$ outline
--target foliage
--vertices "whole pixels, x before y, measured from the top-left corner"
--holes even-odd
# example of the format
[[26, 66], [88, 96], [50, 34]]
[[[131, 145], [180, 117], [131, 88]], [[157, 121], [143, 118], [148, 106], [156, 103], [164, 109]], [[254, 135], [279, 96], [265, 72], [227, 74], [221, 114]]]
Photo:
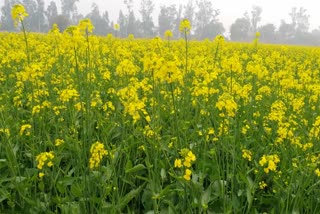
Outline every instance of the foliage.
[[113, 36], [99, 37], [89, 34], [89, 29], [93, 29], [88, 19], [79, 25], [69, 27], [61, 34], [56, 27], [47, 34], [28, 33], [28, 46], [24, 45], [26, 37], [18, 33], [0, 33], [0, 68], [0, 210], [4, 213], [213, 213], [315, 213], [319, 210], [320, 146], [320, 99], [320, 73], [319, 48], [268, 45], [258, 44], [259, 33], [254, 44], [232, 43], [226, 42], [222, 36], [201, 42], [188, 40], [191, 24], [186, 19], [180, 24], [186, 40], [163, 40], [158, 37], [151, 39], [120, 39]]

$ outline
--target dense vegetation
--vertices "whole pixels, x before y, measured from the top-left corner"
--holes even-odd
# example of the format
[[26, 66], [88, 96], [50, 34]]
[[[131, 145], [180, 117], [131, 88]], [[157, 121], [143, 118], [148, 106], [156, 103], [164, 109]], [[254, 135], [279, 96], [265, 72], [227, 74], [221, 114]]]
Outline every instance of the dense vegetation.
[[[190, 23], [185, 19], [179, 27], [186, 39], [171, 41], [169, 31], [166, 39], [137, 40], [132, 37], [121, 39], [111, 35], [104, 37], [91, 36], [92, 26], [89, 20], [83, 20], [79, 25], [68, 28], [65, 33], [60, 33], [56, 27], [48, 34], [0, 33], [0, 42], [0, 211], [6, 213], [208, 213], [318, 213], [320, 197], [319, 182], [320, 172], [320, 98], [320, 49], [316, 48], [262, 45], [258, 43], [258, 34], [253, 44], [227, 43], [220, 35], [213, 41], [188, 41]], [[19, 11], [17, 20], [23, 25], [23, 12]]]

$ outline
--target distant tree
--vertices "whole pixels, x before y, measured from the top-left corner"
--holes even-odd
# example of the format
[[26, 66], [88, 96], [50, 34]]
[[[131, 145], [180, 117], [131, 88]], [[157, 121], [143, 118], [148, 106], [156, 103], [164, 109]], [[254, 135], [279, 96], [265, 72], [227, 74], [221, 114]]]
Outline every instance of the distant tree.
[[214, 9], [211, 1], [207, 0], [201, 0], [197, 2], [197, 9], [198, 9], [195, 15], [195, 34], [198, 39], [202, 39], [207, 38], [207, 35], [213, 36], [214, 35], [222, 33], [223, 32], [218, 32], [214, 29], [212, 28], [215, 26], [219, 26], [222, 31], [224, 31], [224, 27], [223, 30], [221, 29], [222, 24], [220, 22], [218, 25], [218, 21], [217, 17], [220, 13], [218, 9]]
[[142, 30], [144, 37], [152, 37], [154, 34], [154, 25], [152, 15], [154, 8], [154, 4], [152, 0], [141, 0], [140, 11], [142, 19]]
[[184, 13], [183, 18], [185, 18], [189, 20], [192, 26], [193, 22], [194, 24], [195, 8], [194, 2], [193, 0], [189, 0], [187, 4], [184, 7]]
[[38, 27], [38, 32], [44, 32], [48, 30], [48, 20], [47, 22], [45, 11], [45, 7], [44, 0], [36, 0], [37, 4], [36, 17], [37, 17]]
[[117, 24], [118, 23], [120, 27], [119, 34], [120, 37], [126, 37], [127, 35], [127, 27], [126, 29], [127, 24], [127, 20], [125, 16], [122, 11], [121, 9], [119, 12], [118, 20]]
[[73, 22], [73, 24], [75, 24], [77, 23], [79, 18], [80, 18], [78, 13], [77, 10], [76, 2], [80, 1], [78, 0], [61, 0], [62, 8], [62, 15], [63, 15]]
[[278, 38], [279, 42], [284, 43], [291, 43], [295, 36], [295, 26], [292, 24], [287, 23], [283, 20], [281, 20], [281, 23], [279, 27], [278, 34]]
[[258, 28], [258, 24], [261, 20], [261, 18], [262, 8], [258, 6], [254, 6], [252, 7], [251, 16], [251, 29], [254, 36], [255, 34], [256, 33]]
[[175, 5], [170, 5], [172, 6], [161, 6], [160, 13], [158, 19], [159, 31], [159, 35], [162, 36], [164, 35], [165, 31], [169, 30], [173, 31], [174, 29], [177, 10]]
[[261, 35], [260, 36], [260, 41], [263, 42], [268, 43], [272, 43], [276, 42], [276, 35], [275, 33], [276, 29], [275, 25], [271, 24], [266, 24], [262, 26], [257, 29], [257, 31], [259, 31]]
[[183, 9], [183, 5], [180, 4], [177, 10], [177, 12], [174, 23], [173, 36], [176, 38], [180, 38], [181, 35], [179, 27], [180, 25], [181, 20], [183, 19], [182, 15]]
[[142, 33], [140, 31], [141, 27], [140, 29], [140, 21], [136, 19], [135, 15], [133, 10], [131, 11], [130, 12], [128, 16], [127, 31], [128, 36], [130, 34], [132, 34], [137, 37], [140, 37]]
[[55, 17], [52, 20], [52, 24], [57, 24], [61, 33], [62, 32], [70, 25], [71, 25], [71, 22], [69, 18], [63, 15], [59, 15]]
[[225, 29], [222, 23], [220, 22], [213, 22], [213, 21], [209, 23], [204, 31], [203, 31], [201, 36], [200, 39], [208, 38], [209, 39], [213, 39], [217, 36], [223, 34], [225, 31]]
[[312, 43], [311, 45], [315, 46], [319, 46], [320, 44], [320, 27], [317, 29], [315, 29], [311, 31], [311, 39], [310, 43]]
[[127, 8], [126, 27], [125, 25], [126, 31], [126, 36], [130, 34], [132, 34], [137, 37], [138, 36], [141, 34], [139, 30], [140, 24], [138, 20], [136, 19], [135, 14], [133, 10], [133, 0], [124, 0], [124, 2]]
[[4, 0], [4, 4], [1, 9], [2, 14], [1, 15], [1, 26], [0, 30], [9, 31], [15, 31], [14, 23], [11, 17], [11, 9], [14, 4], [18, 3], [18, 1], [16, 0]]
[[309, 17], [311, 17], [307, 14], [306, 13], [307, 10], [302, 7], [299, 8], [299, 10], [295, 7], [294, 6], [289, 14], [291, 18], [291, 23], [293, 26], [296, 32], [303, 33], [307, 32], [309, 29]]
[[53, 19], [58, 16], [58, 10], [55, 2], [53, 1], [51, 1], [47, 8], [46, 12], [45, 13], [47, 17], [49, 24], [49, 25], [50, 30], [53, 24]]
[[102, 16], [103, 19], [106, 25], [106, 34], [112, 33], [113, 29], [112, 28], [113, 24], [110, 23], [109, 15], [108, 11], [105, 11]]
[[28, 14], [28, 17], [25, 18], [25, 26], [28, 30], [29, 31], [35, 32], [38, 31], [39, 28], [38, 23], [39, 23], [37, 15], [37, 10], [38, 6], [36, 1], [34, 0], [23, 0], [22, 3], [25, 7], [26, 10]]
[[101, 17], [99, 8], [97, 4], [96, 3], [92, 3], [91, 10], [92, 11], [88, 14], [87, 14], [86, 18], [89, 18], [94, 26], [95, 27], [93, 31], [94, 34], [101, 35], [105, 35], [106, 33], [106, 27], [107, 27], [105, 22], [103, 18]]
[[247, 41], [251, 39], [248, 36], [248, 34], [250, 30], [250, 20], [247, 14], [245, 14], [244, 17], [236, 19], [236, 21], [231, 25], [230, 30], [230, 34], [231, 40], [238, 41]]

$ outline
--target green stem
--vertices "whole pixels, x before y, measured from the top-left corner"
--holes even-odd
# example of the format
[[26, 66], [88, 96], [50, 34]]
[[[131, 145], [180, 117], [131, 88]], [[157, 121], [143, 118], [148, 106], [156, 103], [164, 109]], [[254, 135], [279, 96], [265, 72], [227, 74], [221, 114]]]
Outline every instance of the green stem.
[[28, 65], [30, 65], [30, 60], [29, 47], [26, 33], [24, 24], [22, 20], [21, 21], [22, 28], [23, 30], [24, 38], [26, 46], [26, 50], [27, 54]]

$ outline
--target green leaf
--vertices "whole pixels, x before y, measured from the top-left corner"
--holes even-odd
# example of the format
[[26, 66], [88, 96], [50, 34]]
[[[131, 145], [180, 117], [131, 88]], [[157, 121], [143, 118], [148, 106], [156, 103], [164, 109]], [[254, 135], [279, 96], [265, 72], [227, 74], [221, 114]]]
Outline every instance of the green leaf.
[[131, 161], [129, 159], [126, 163], [125, 169], [126, 171], [132, 168], [133, 165]]
[[201, 201], [202, 205], [208, 205], [209, 201], [210, 201], [211, 193], [211, 186], [210, 186], [202, 193], [201, 197]]
[[8, 191], [2, 188], [0, 190], [0, 203], [5, 200], [8, 199], [9, 193]]
[[140, 171], [145, 169], [146, 168], [143, 164], [139, 164], [129, 169], [126, 169], [125, 173], [132, 173]]
[[76, 183], [72, 185], [71, 188], [71, 192], [73, 195], [73, 196], [77, 197], [81, 197], [82, 195], [82, 190], [80, 185]]
[[122, 210], [132, 199], [139, 195], [142, 190], [143, 190], [145, 186], [145, 182], [144, 184], [139, 187], [139, 188], [132, 190], [121, 199], [120, 198], [120, 202], [117, 206], [118, 210]]

